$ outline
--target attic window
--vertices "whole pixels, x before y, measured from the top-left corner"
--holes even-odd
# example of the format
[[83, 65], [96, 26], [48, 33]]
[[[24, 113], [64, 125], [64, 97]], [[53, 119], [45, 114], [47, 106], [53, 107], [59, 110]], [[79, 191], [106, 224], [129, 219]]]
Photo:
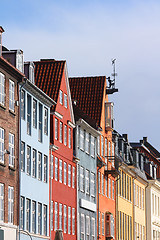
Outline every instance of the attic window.
[[67, 103], [67, 96], [68, 95], [64, 94], [64, 105], [66, 109], [67, 107], [68, 104]]
[[150, 175], [152, 178], [153, 173], [152, 175], [152, 164], [150, 164]]
[[21, 51], [17, 51], [16, 60], [16, 67], [19, 71], [23, 72], [23, 53]]
[[59, 100], [61, 105], [63, 105], [63, 92], [60, 90]]

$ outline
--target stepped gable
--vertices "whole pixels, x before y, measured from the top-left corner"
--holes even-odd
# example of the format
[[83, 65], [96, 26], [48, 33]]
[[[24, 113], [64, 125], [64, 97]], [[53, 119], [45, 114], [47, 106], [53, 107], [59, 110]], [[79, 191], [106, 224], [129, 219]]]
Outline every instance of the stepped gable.
[[106, 78], [105, 76], [98, 76], [94, 77], [77, 77], [69, 78], [70, 87], [72, 100], [74, 100], [77, 102], [77, 106], [84, 112], [88, 115], [91, 117], [89, 118], [95, 119], [99, 127], [100, 125], [101, 115], [104, 89]]
[[42, 59], [39, 61], [34, 62], [35, 66], [35, 84], [50, 97], [56, 102], [57, 102], [58, 96], [62, 78], [63, 70], [64, 72], [65, 62], [67, 62], [62, 60], [46, 59]]

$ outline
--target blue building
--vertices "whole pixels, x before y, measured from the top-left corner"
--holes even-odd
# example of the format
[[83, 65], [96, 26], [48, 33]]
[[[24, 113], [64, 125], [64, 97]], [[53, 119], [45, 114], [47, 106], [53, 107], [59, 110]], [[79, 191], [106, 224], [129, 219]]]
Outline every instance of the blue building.
[[33, 240], [48, 239], [49, 237], [49, 164], [49, 156], [50, 134], [50, 107], [56, 103], [50, 98], [34, 84], [34, 64], [27, 62], [24, 66], [25, 74], [27, 77], [26, 82], [20, 86], [20, 149], [20, 219], [20, 240], [28, 240], [30, 235]]
[[77, 239], [86, 240], [93, 239], [91, 240], [96, 240], [97, 238], [97, 197], [96, 199], [97, 193], [96, 181], [97, 177], [97, 153], [96, 140], [99, 135], [95, 121], [82, 112], [78, 107], [74, 105], [74, 111], [76, 123], [76, 127], [74, 137], [74, 155], [78, 162], [77, 167], [77, 226]]

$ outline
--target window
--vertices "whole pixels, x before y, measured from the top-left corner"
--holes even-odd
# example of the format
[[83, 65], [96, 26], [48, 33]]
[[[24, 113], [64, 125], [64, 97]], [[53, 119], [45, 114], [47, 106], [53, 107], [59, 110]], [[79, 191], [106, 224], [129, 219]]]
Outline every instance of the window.
[[85, 180], [86, 188], [86, 194], [89, 194], [90, 192], [90, 183], [89, 170], [86, 169], [86, 174], [85, 178], [86, 182]]
[[62, 205], [63, 204], [59, 203], [59, 229], [62, 230]]
[[75, 235], [75, 208], [72, 208], [72, 235]]
[[44, 155], [44, 166], [43, 164], [44, 174], [43, 172], [44, 176], [44, 182], [47, 183], [48, 177], [47, 179], [48, 175], [47, 172], [48, 174], [48, 159], [46, 155]]
[[64, 145], [67, 146], [67, 127], [68, 126], [64, 125]]
[[104, 196], [104, 174], [102, 174], [102, 193]]
[[60, 133], [59, 140], [61, 144], [63, 141], [63, 124], [64, 123], [60, 122]]
[[40, 203], [38, 203], [38, 234], [42, 234], [42, 204]]
[[112, 180], [112, 198], [114, 201], [114, 180]]
[[102, 173], [98, 172], [98, 191], [100, 194], [101, 190], [101, 174]]
[[53, 155], [51, 153], [51, 179], [53, 179]]
[[62, 182], [62, 160], [59, 160], [59, 182], [63, 183]]
[[60, 89], [59, 95], [60, 93], [59, 98], [60, 104], [63, 105], [63, 93]]
[[0, 183], [0, 221], [4, 221], [4, 184]]
[[34, 98], [33, 100], [33, 127], [36, 128], [37, 128], [37, 102]]
[[51, 201], [51, 230], [53, 230], [53, 201]]
[[56, 201], [55, 203], [55, 209], [53, 210], [55, 210], [54, 214], [55, 213], [54, 225], [54, 229], [56, 232], [58, 225], [57, 227], [58, 219], [58, 205]]
[[86, 216], [86, 240], [89, 240], [90, 238], [90, 217], [88, 216]]
[[34, 201], [32, 201], [32, 232], [35, 233], [36, 233], [36, 202]]
[[55, 139], [58, 140], [58, 119], [55, 118]]
[[64, 94], [64, 105], [66, 109], [67, 107], [68, 104], [67, 103], [67, 96], [68, 95]]
[[101, 153], [103, 157], [104, 155], [104, 138], [105, 137], [101, 136]]
[[55, 179], [57, 182], [58, 178], [58, 159], [59, 158], [55, 157]]
[[91, 134], [91, 157], [93, 157], [94, 159], [95, 155], [95, 139]]
[[80, 149], [84, 151], [84, 130], [80, 128]]
[[26, 199], [26, 230], [29, 231], [30, 231], [30, 200], [28, 199]]
[[76, 187], [75, 186], [75, 167], [72, 167], [72, 188]]
[[33, 149], [32, 156], [32, 177], [36, 178], [36, 168], [37, 162], [36, 157], [37, 159], [37, 153], [35, 149]]
[[0, 128], [0, 162], [3, 163], [4, 163], [4, 129]]
[[5, 104], [5, 78], [4, 73], [3, 75], [0, 71], [0, 104], [3, 105]]
[[21, 90], [21, 117], [24, 121], [25, 119], [25, 91], [23, 90]]
[[71, 187], [71, 166], [72, 165], [68, 164], [68, 186]]
[[14, 152], [14, 135], [10, 133], [9, 134], [9, 153], [10, 151], [9, 158], [9, 166], [15, 167], [14, 166], [14, 157], [15, 159]]
[[84, 184], [85, 180], [84, 175], [84, 169], [81, 165], [80, 168], [80, 189], [83, 193], [84, 191]]
[[68, 234], [71, 234], [71, 207], [68, 207]]
[[38, 154], [38, 180], [42, 180], [42, 155], [39, 151]]
[[64, 183], [66, 186], [67, 182], [67, 165], [65, 161], [64, 163]]
[[48, 135], [48, 109], [46, 108], [44, 108], [44, 134], [47, 135]]
[[105, 158], [107, 155], [107, 138], [105, 138]]
[[31, 147], [29, 146], [27, 146], [27, 174], [30, 175], [31, 175]]
[[20, 200], [20, 229], [24, 229], [24, 197], [21, 197]]
[[111, 179], [109, 179], [109, 198], [111, 198]]
[[92, 235], [91, 240], [95, 240], [95, 218], [91, 218], [91, 237]]
[[14, 209], [14, 188], [10, 186], [8, 188], [8, 221], [9, 223], [13, 223]]
[[67, 208], [65, 204], [64, 206], [64, 233], [68, 232], [67, 231]]
[[111, 144], [110, 140], [108, 144], [109, 152], [109, 156], [111, 156]]
[[137, 205], [139, 208], [139, 186], [137, 184]]
[[69, 133], [68, 138], [69, 136], [68, 143], [68, 147], [71, 148], [71, 128], [69, 128]]
[[15, 104], [14, 97], [14, 82], [11, 80], [9, 80], [9, 109], [14, 112], [14, 102]]
[[38, 138], [39, 141], [42, 142], [42, 104], [39, 103], [39, 125]]
[[27, 134], [31, 135], [31, 96], [27, 94]]
[[24, 171], [25, 171], [25, 143], [23, 142], [21, 142], [21, 170]]
[[91, 194], [92, 198], [95, 198], [95, 174], [91, 172]]
[[98, 135], [97, 140], [97, 152], [99, 156], [100, 154], [100, 137]]
[[99, 234], [101, 234], [100, 227], [101, 227], [101, 223], [100, 219], [101, 221], [100, 217], [101, 213], [99, 211], [98, 220], [98, 230]]
[[102, 213], [102, 234], [104, 237], [104, 213]]
[[43, 229], [43, 233], [46, 237], [47, 235], [47, 207], [45, 204], [43, 207], [43, 227], [44, 225]]
[[81, 218], [80, 222], [81, 228], [81, 238], [79, 239], [84, 240], [85, 238], [85, 221], [84, 214], [81, 214]]
[[90, 148], [89, 139], [89, 134], [90, 133], [86, 132], [85, 137], [85, 149], [86, 153], [90, 154], [88, 153], [90, 153], [89, 149], [90, 151], [89, 146]]
[[105, 195], [108, 196], [108, 181], [106, 180], [108, 180], [106, 176], [105, 179]]

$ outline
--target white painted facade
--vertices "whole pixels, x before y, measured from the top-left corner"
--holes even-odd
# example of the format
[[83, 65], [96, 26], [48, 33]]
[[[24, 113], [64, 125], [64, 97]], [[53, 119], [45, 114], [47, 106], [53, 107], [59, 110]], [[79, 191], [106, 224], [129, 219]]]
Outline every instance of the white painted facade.
[[159, 240], [160, 238], [160, 181], [156, 180], [149, 180], [148, 183], [149, 184], [147, 188], [146, 189], [146, 217], [147, 229], [146, 240]]

